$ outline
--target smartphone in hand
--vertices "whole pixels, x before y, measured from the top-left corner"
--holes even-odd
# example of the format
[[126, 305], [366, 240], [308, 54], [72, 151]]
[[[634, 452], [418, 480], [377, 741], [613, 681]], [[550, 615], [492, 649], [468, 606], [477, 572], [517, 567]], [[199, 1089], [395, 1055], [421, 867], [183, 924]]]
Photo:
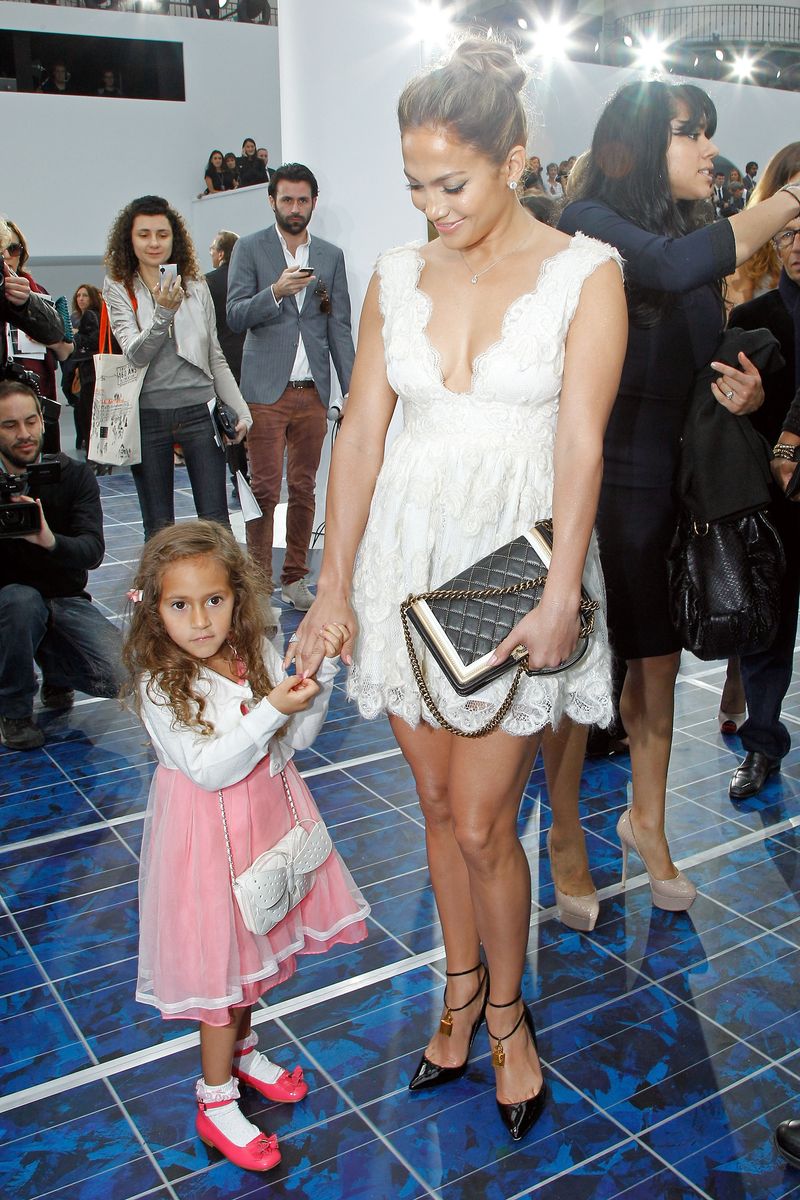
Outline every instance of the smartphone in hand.
[[178, 269], [177, 264], [162, 264], [159, 268], [159, 282], [162, 290], [167, 290], [176, 280], [178, 273]]

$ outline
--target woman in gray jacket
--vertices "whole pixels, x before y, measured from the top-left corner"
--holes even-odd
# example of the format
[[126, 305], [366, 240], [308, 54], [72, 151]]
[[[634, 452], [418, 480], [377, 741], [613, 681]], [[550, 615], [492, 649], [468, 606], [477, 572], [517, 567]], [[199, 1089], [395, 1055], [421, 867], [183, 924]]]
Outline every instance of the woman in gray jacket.
[[[174, 522], [174, 444], [180, 444], [189, 475], [197, 516], [229, 525], [226, 498], [224, 453], [215, 439], [210, 411], [217, 397], [234, 409], [237, 417], [235, 442], [242, 441], [252, 421], [248, 410], [218, 343], [213, 303], [182, 217], [162, 197], [148, 196], [134, 200], [119, 213], [111, 228], [106, 254], [107, 273], [103, 290], [112, 330], [126, 358], [135, 366], [146, 368], [140, 399], [141, 462], [132, 468], [147, 540], [160, 528]], [[160, 271], [166, 264], [177, 266], [177, 276]]]

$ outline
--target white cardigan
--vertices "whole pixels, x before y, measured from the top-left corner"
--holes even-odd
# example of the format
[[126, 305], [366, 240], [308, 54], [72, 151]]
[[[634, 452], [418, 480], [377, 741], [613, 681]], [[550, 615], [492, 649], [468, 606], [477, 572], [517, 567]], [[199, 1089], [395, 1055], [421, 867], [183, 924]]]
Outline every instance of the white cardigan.
[[146, 368], [160, 348], [172, 327], [174, 331], [175, 349], [179, 356], [201, 370], [214, 385], [217, 396], [232, 407], [239, 418], [252, 426], [252, 417], [220, 347], [216, 330], [216, 317], [212, 298], [205, 278], [187, 281], [184, 285], [185, 296], [179, 308], [173, 312], [156, 304], [150, 291], [138, 275], [134, 279], [133, 290], [138, 306], [135, 312], [125, 285], [106, 276], [103, 287], [103, 296], [107, 306], [112, 331], [126, 357], [134, 366]]
[[[294, 750], [309, 747], [323, 725], [340, 660], [324, 658], [317, 674], [320, 691], [307, 710], [290, 717], [278, 711], [266, 698], [255, 704], [249, 684], [234, 682], [210, 670], [202, 670], [198, 685], [206, 699], [205, 716], [214, 726], [214, 735], [204, 735], [198, 730], [177, 723], [161, 692], [152, 685], [153, 698], [147, 692], [148, 675], [140, 681], [141, 717], [152, 741], [159, 763], [167, 768], [179, 771], [203, 790], [212, 791], [231, 786], [245, 778], [266, 755], [270, 754], [270, 775], [277, 775], [292, 757]], [[287, 676], [275, 647], [265, 640], [263, 644], [265, 661], [270, 678], [277, 683]], [[245, 716], [241, 710], [241, 704], [254, 705]]]

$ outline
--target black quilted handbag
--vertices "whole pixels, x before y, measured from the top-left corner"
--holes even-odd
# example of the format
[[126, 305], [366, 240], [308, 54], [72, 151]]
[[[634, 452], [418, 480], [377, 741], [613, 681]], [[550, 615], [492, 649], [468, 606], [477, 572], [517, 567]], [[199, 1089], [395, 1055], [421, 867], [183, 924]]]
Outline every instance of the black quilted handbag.
[[668, 564], [671, 617], [685, 648], [704, 660], [724, 659], [734, 654], [752, 653], [768, 647], [776, 634], [780, 605], [780, 584], [785, 568], [785, 556], [779, 536], [763, 510], [745, 515], [707, 523], [696, 522], [688, 513], [682, 516], [670, 549]]
[[[523, 673], [530, 675], [554, 674], [573, 666], [586, 653], [598, 604], [582, 589], [580, 606], [581, 628], [577, 646], [567, 660], [553, 668], [529, 668], [524, 646], [499, 665], [489, 663], [495, 649], [527, 613], [539, 603], [546, 580], [552, 551], [552, 521], [538, 521], [530, 532], [499, 548], [432, 591], [407, 597], [400, 610], [405, 640], [414, 677], [425, 704], [444, 730], [465, 737], [481, 737], [497, 728], [511, 706]], [[468, 697], [512, 669], [515, 673], [508, 694], [494, 716], [481, 729], [465, 732], [446, 721], [429, 692], [411, 635], [412, 624], [457, 694]]]

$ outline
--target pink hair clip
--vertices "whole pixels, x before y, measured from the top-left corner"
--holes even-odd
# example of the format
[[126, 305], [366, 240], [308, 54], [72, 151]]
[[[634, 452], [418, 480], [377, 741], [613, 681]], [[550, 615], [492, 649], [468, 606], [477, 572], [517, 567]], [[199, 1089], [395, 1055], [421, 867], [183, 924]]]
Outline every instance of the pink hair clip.
[[139, 589], [130, 589], [127, 593], [127, 598], [132, 604], [140, 603], [143, 599], [143, 592]]

